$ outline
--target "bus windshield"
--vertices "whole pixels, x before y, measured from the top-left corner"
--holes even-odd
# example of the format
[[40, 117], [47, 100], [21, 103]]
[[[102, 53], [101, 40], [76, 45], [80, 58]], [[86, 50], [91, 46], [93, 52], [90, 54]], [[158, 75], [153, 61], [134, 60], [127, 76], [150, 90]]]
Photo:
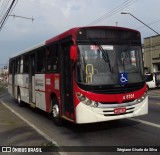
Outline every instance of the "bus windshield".
[[83, 84], [96, 85], [108, 85], [119, 84], [119, 74], [122, 73], [126, 73], [127, 75], [127, 83], [138, 83], [144, 81], [143, 70], [142, 56], [141, 51], [141, 47], [139, 46], [116, 45], [101, 45], [95, 44], [97, 45], [78, 45], [79, 53], [78, 59], [77, 61], [76, 74], [77, 82], [79, 82]]

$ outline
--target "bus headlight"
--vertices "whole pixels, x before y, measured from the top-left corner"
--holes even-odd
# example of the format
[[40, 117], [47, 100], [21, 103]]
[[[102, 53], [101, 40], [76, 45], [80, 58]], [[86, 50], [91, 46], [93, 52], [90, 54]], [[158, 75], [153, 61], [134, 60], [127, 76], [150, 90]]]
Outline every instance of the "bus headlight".
[[88, 99], [88, 100], [85, 101], [86, 106], [87, 105], [91, 105], [92, 103], [92, 101]]
[[86, 98], [84, 95], [80, 95], [82, 96], [79, 96], [79, 100], [83, 102], [84, 100], [85, 102]]
[[85, 96], [82, 94], [78, 92], [76, 94], [79, 100], [86, 105], [93, 107], [98, 107], [98, 102], [93, 101], [89, 99]]
[[143, 96], [137, 99], [138, 104], [139, 103], [143, 101], [147, 96], [147, 92], [145, 92]]

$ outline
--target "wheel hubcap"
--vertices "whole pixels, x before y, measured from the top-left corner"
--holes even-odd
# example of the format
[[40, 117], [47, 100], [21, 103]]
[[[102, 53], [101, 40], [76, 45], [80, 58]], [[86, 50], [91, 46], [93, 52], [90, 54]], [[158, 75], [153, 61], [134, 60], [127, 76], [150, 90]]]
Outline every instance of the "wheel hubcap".
[[59, 110], [58, 105], [54, 105], [52, 109], [53, 117], [55, 118], [59, 117]]
[[20, 95], [18, 93], [18, 103], [20, 103], [21, 99], [20, 100]]

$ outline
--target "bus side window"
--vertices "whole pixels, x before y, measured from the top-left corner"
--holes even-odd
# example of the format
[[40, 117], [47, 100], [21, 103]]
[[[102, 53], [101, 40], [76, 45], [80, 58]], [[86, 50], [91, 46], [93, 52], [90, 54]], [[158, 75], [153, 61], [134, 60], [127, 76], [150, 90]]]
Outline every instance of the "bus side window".
[[46, 71], [48, 72], [52, 72], [57, 73], [58, 71], [58, 45], [56, 44], [49, 46], [46, 48]]
[[36, 67], [35, 60], [35, 53], [31, 55], [31, 74], [34, 75], [35, 73], [35, 65]]
[[21, 61], [20, 63], [21, 59], [20, 58], [16, 58], [18, 59], [15, 59], [15, 73], [19, 74], [20, 72], [20, 67], [21, 63], [20, 65]]
[[45, 56], [44, 52], [44, 48], [40, 49], [37, 51], [36, 67], [37, 74], [38, 73], [44, 73], [45, 72], [45, 68], [44, 61]]
[[13, 60], [9, 60], [9, 74], [12, 74], [13, 72]]
[[27, 54], [25, 57], [24, 55], [23, 62], [23, 73], [29, 73], [29, 58]]

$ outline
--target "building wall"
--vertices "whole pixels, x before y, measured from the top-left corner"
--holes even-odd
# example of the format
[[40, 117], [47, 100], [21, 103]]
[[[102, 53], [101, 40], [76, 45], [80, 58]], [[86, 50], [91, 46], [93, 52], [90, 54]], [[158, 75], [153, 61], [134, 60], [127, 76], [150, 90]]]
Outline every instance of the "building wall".
[[144, 67], [149, 68], [149, 69], [151, 73], [160, 71], [160, 36], [158, 35], [156, 36], [149, 37], [144, 39]]

